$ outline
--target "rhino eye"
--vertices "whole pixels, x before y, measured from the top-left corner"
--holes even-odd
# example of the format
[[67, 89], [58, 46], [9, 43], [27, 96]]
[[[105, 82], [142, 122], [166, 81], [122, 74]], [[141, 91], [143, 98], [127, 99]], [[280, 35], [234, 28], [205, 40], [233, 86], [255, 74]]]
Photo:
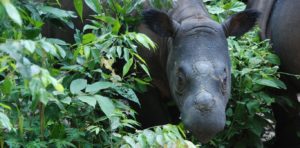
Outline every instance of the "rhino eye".
[[185, 75], [181, 72], [177, 72], [176, 83], [176, 93], [180, 94], [178, 95], [183, 95], [184, 89], [185, 89], [186, 79]]

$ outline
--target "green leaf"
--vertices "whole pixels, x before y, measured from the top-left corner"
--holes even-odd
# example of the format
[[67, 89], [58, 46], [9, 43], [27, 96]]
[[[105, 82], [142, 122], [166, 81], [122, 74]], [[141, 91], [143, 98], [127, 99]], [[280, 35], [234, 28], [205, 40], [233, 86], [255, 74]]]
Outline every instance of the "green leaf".
[[2, 3], [5, 8], [6, 11], [8, 15], [14, 22], [20, 26], [22, 26], [22, 20], [20, 15], [18, 11], [14, 5], [9, 1], [11, 0], [1, 0]]
[[266, 58], [269, 62], [276, 65], [280, 65], [280, 59], [277, 55], [273, 54], [269, 54]]
[[271, 79], [260, 79], [255, 81], [256, 83], [264, 86], [267, 86], [279, 89], [287, 89], [285, 84], [281, 81], [277, 79], [269, 78]]
[[11, 93], [13, 86], [13, 84], [9, 77], [5, 78], [5, 79], [1, 85], [1, 86], [0, 89], [1, 87], [1, 92], [6, 95], [9, 95]]
[[69, 105], [70, 105], [70, 104], [72, 100], [70, 97], [67, 97], [63, 99], [62, 98], [61, 102], [66, 104]]
[[55, 46], [59, 53], [62, 58], [65, 58], [66, 57], [66, 53], [64, 49], [60, 46], [55, 44]]
[[11, 107], [2, 103], [0, 103], [0, 106], [6, 109], [11, 110]]
[[3, 128], [4, 127], [6, 130], [7, 128], [9, 132], [12, 128], [12, 126], [9, 119], [4, 113], [0, 112], [0, 122]]
[[95, 106], [97, 102], [95, 97], [89, 96], [78, 96], [77, 98], [81, 101], [86, 103], [94, 108], [95, 108]]
[[135, 93], [131, 88], [121, 87], [115, 87], [114, 90], [115, 88], [116, 92], [125, 98], [127, 98], [127, 99], [132, 101], [140, 105], [139, 99], [137, 97]]
[[95, 16], [95, 18], [100, 20], [106, 23], [113, 25], [117, 20], [115, 18], [108, 16]]
[[235, 2], [234, 2], [230, 9], [231, 11], [236, 12], [240, 12], [244, 10], [245, 10], [246, 6], [244, 3], [237, 1]]
[[123, 74], [122, 72], [123, 77], [128, 73], [133, 63], [133, 58], [130, 58], [124, 66], [123, 69]]
[[102, 6], [99, 0], [85, 0], [85, 2], [87, 5], [89, 7], [95, 12], [99, 14], [100, 12], [101, 14], [101, 8], [102, 10], [101, 6]]
[[87, 86], [85, 91], [88, 93], [94, 93], [104, 89], [106, 89], [114, 86], [114, 84], [110, 82], [100, 81], [101, 82], [97, 82]]
[[97, 95], [94, 96], [94, 97], [97, 101], [101, 109], [105, 115], [109, 118], [112, 116], [115, 110], [115, 107], [111, 99], [103, 96]]
[[72, 94], [80, 94], [81, 92], [81, 90], [85, 89], [87, 85], [87, 80], [83, 79], [75, 79], [77, 80], [73, 80], [70, 85], [70, 90]]
[[83, 17], [82, 19], [83, 11], [83, 0], [73, 0], [73, 3], [76, 10], [82, 21]]
[[226, 11], [222, 8], [217, 6], [209, 6], [207, 7], [209, 12], [209, 13], [214, 14], [220, 14]]
[[36, 47], [36, 45], [34, 41], [28, 40], [22, 40], [21, 43], [24, 47], [26, 49], [31, 53], [33, 53], [35, 51]]
[[83, 37], [83, 41], [82, 42], [83, 44], [87, 44], [94, 41], [95, 39], [96, 41], [96, 37], [97, 38], [95, 34], [91, 33], [87, 33], [89, 34], [84, 34]]
[[90, 56], [91, 50], [89, 46], [84, 46], [84, 54], [86, 59], [88, 59]]
[[143, 64], [139, 64], [149, 77], [151, 77], [150, 73], [146, 65]]
[[153, 41], [148, 37], [144, 34], [140, 33], [136, 33], [138, 34], [135, 34], [135, 39], [141, 44], [148, 49], [155, 49], [155, 45]]
[[121, 22], [120, 24], [119, 20], [116, 20], [113, 24], [112, 33], [114, 34], [118, 34], [119, 31], [121, 27]]
[[246, 106], [250, 114], [251, 115], [255, 115], [255, 113], [259, 110], [260, 104], [257, 100], [252, 100], [246, 104]]
[[128, 143], [132, 148], [136, 147], [136, 145], [134, 139], [128, 136], [124, 136], [123, 138], [127, 144]]
[[76, 18], [76, 16], [74, 12], [70, 11], [68, 11], [60, 9], [53, 7], [48, 6], [44, 6], [39, 9], [41, 9], [41, 13], [43, 14], [47, 14], [48, 13], [53, 15], [57, 17], [58, 18]]
[[46, 41], [42, 40], [41, 43], [42, 48], [48, 53], [50, 53], [52, 55], [57, 57], [58, 56], [56, 50], [57, 50], [55, 46], [52, 44]]

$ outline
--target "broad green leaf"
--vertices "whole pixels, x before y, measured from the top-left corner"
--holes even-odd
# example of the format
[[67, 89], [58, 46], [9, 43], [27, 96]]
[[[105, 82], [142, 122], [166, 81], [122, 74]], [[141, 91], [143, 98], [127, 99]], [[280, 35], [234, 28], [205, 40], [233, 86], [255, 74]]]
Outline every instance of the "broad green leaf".
[[58, 8], [48, 6], [44, 6], [39, 9], [41, 9], [41, 13], [44, 14], [50, 13], [51, 14], [57, 17], [58, 18], [76, 18], [76, 14], [75, 16], [74, 12], [70, 11], [63, 10]]
[[64, 89], [63, 85], [58, 82], [59, 81], [49, 75], [48, 78], [48, 79], [52, 84], [57, 91], [59, 92], [63, 92], [64, 90]]
[[260, 106], [259, 102], [256, 100], [252, 100], [246, 104], [246, 106], [250, 114], [251, 115], [255, 115], [255, 114], [258, 110]]
[[123, 137], [123, 138], [126, 142], [127, 143], [133, 148], [136, 147], [135, 141], [132, 137], [126, 136]]
[[73, 100], [69, 97], [67, 97], [63, 99], [62, 98], [61, 102], [66, 104], [70, 105], [70, 104], [72, 101]]
[[82, 42], [83, 44], [87, 44], [94, 41], [95, 39], [96, 41], [96, 37], [97, 38], [95, 34], [91, 33], [87, 33], [89, 34], [84, 34], [83, 37], [83, 41]]
[[63, 46], [67, 46], [71, 44], [67, 43], [64, 41], [60, 39], [54, 38], [47, 38], [46, 41], [50, 43]]
[[66, 53], [64, 49], [60, 46], [55, 44], [55, 46], [59, 53], [62, 58], [65, 58], [66, 57]]
[[12, 84], [11, 78], [7, 77], [0, 86], [1, 90], [0, 91], [1, 92], [6, 95], [9, 95], [11, 93], [13, 86], [13, 82]]
[[86, 59], [88, 59], [90, 56], [91, 50], [89, 46], [84, 46], [84, 54]]
[[14, 5], [9, 1], [11, 0], [1, 0], [2, 3], [5, 8], [6, 11], [8, 15], [14, 22], [20, 26], [22, 26], [22, 20], [20, 15], [18, 11]]
[[151, 39], [144, 34], [140, 33], [136, 33], [138, 34], [135, 34], [135, 39], [141, 44], [148, 49], [155, 49], [155, 45], [153, 41], [151, 41]]
[[133, 58], [131, 58], [131, 60], [130, 58], [124, 66], [123, 69], [123, 74], [122, 72], [123, 77], [128, 73], [133, 63]]
[[103, 96], [97, 95], [94, 96], [94, 97], [97, 101], [101, 109], [105, 115], [109, 118], [112, 116], [115, 110], [115, 107], [111, 99]]
[[12, 126], [9, 119], [4, 113], [0, 112], [0, 122], [3, 128], [7, 129], [9, 132], [12, 128]]
[[46, 41], [42, 40], [41, 43], [42, 48], [48, 53], [49, 53], [54, 56], [58, 56], [56, 50], [57, 50], [55, 46], [52, 44]]
[[159, 145], [163, 147], [165, 142], [165, 140], [163, 136], [161, 135], [157, 135], [156, 137], [156, 141]]
[[192, 141], [184, 140], [185, 144], [186, 144], [187, 148], [198, 148], [191, 142]]
[[25, 48], [26, 49], [31, 53], [35, 53], [34, 52], [36, 48], [36, 45], [34, 41], [28, 40], [22, 40], [21, 43]]
[[89, 7], [95, 12], [99, 14], [100, 14], [102, 9], [101, 6], [102, 6], [99, 0], [85, 0], [85, 2], [87, 5]]
[[270, 54], [266, 57], [269, 62], [276, 65], [280, 65], [280, 58], [276, 55], [274, 54]]
[[209, 13], [214, 14], [220, 14], [226, 11], [222, 8], [217, 6], [209, 6], [207, 7], [209, 12]]
[[97, 102], [96, 98], [92, 96], [78, 96], [77, 98], [81, 101], [86, 103], [94, 108], [95, 108], [95, 106]]
[[110, 82], [100, 81], [101, 82], [97, 82], [87, 86], [85, 91], [88, 93], [98, 92], [98, 91], [109, 88], [114, 86], [114, 84]]
[[96, 18], [106, 23], [113, 25], [117, 20], [115, 18], [108, 16], [93, 16]]
[[83, 0], [73, 0], [73, 3], [75, 8], [77, 12], [80, 17], [81, 21], [83, 18], [82, 19], [83, 13]]
[[135, 93], [131, 88], [121, 87], [114, 87], [114, 88], [118, 94], [119, 94], [125, 98], [127, 98], [127, 99], [132, 101], [140, 105], [139, 99], [137, 97]]
[[236, 12], [240, 12], [244, 10], [245, 10], [246, 6], [244, 3], [237, 1], [238, 2], [234, 2], [230, 9], [231, 11]]
[[119, 46], [117, 46], [117, 49], [116, 49], [118, 57], [120, 58], [122, 54], [122, 48]]
[[83, 79], [75, 79], [77, 80], [73, 80], [70, 85], [70, 90], [72, 94], [80, 94], [81, 92], [81, 90], [85, 89], [87, 85], [87, 80]]
[[119, 20], [116, 20], [113, 24], [112, 33], [114, 34], [118, 34], [119, 31], [121, 27], [121, 22], [120, 24]]
[[254, 81], [258, 84], [265, 86], [267, 86], [280, 89], [286, 89], [286, 85], [281, 81], [277, 79], [261, 79]]
[[64, 88], [62, 84], [58, 83], [57, 82], [54, 86], [54, 87], [57, 91], [62, 92], [64, 91]]
[[120, 119], [121, 118], [115, 117], [114, 116], [110, 118], [110, 122], [111, 130], [113, 131], [117, 129], [121, 126]]

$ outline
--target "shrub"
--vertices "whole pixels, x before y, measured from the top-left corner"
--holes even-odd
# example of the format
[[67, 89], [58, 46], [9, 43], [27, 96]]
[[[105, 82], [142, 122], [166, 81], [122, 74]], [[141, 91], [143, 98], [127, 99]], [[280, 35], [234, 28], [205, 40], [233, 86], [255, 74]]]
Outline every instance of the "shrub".
[[[0, 147], [8, 146], [13, 147], [156, 147], [164, 146], [195, 147], [195, 145], [188, 141], [182, 126], [167, 125], [154, 127], [138, 131], [139, 125], [135, 118], [136, 112], [128, 106], [129, 102], [140, 104], [135, 92], [143, 92], [151, 80], [146, 63], [137, 53], [137, 46], [142, 45], [152, 50], [156, 49], [154, 43], [145, 35], [134, 32], [134, 24], [140, 20], [138, 13], [141, 7], [142, 0], [109, 0], [102, 3], [91, 0], [74, 0], [76, 13], [53, 7], [59, 5], [58, 1], [50, 1], [51, 5], [34, 1], [20, 1], [0, 0], [0, 115]], [[274, 101], [274, 97], [266, 90], [270, 88], [281, 89], [286, 87], [279, 79], [278, 68], [279, 62], [278, 57], [270, 52], [270, 47], [267, 41], [259, 42], [257, 34], [257, 29], [238, 39], [228, 38], [232, 63], [232, 95], [226, 112], [228, 118], [226, 129], [215, 138], [203, 147], [228, 147], [233, 146], [250, 147], [261, 147], [261, 137], [264, 132], [264, 128], [270, 126], [270, 121], [274, 121], [270, 106]], [[56, 19], [67, 25], [72, 26], [71, 18], [83, 17], [83, 1], [87, 4], [96, 14], [82, 32], [76, 30], [74, 45], [58, 39], [46, 38], [41, 35], [41, 28], [48, 19]], [[246, 5], [236, 0], [225, 0], [217, 1], [205, 0], [209, 11], [215, 20], [222, 21], [228, 16], [244, 9]], [[153, 0], [151, 4], [159, 8], [170, 8], [170, 0], [159, 1]], [[120, 61], [121, 66], [116, 69], [113, 64]], [[136, 15], [132, 15], [134, 10]]]

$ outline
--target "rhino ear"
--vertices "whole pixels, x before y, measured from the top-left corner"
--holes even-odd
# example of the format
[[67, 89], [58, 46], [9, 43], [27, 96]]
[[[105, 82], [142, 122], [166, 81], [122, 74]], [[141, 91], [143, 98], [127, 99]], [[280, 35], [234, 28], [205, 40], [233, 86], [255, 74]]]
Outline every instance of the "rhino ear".
[[240, 12], [232, 16], [228, 19], [222, 24], [226, 37], [230, 36], [234, 36], [239, 37], [241, 36], [251, 29], [255, 24], [260, 14], [258, 11], [251, 9], [249, 9], [242, 12]]
[[171, 37], [175, 34], [177, 26], [178, 26], [176, 22], [174, 21], [165, 13], [164, 12], [152, 9], [150, 9], [143, 12], [143, 18], [144, 24], [146, 24], [149, 29], [155, 33], [162, 37]]

